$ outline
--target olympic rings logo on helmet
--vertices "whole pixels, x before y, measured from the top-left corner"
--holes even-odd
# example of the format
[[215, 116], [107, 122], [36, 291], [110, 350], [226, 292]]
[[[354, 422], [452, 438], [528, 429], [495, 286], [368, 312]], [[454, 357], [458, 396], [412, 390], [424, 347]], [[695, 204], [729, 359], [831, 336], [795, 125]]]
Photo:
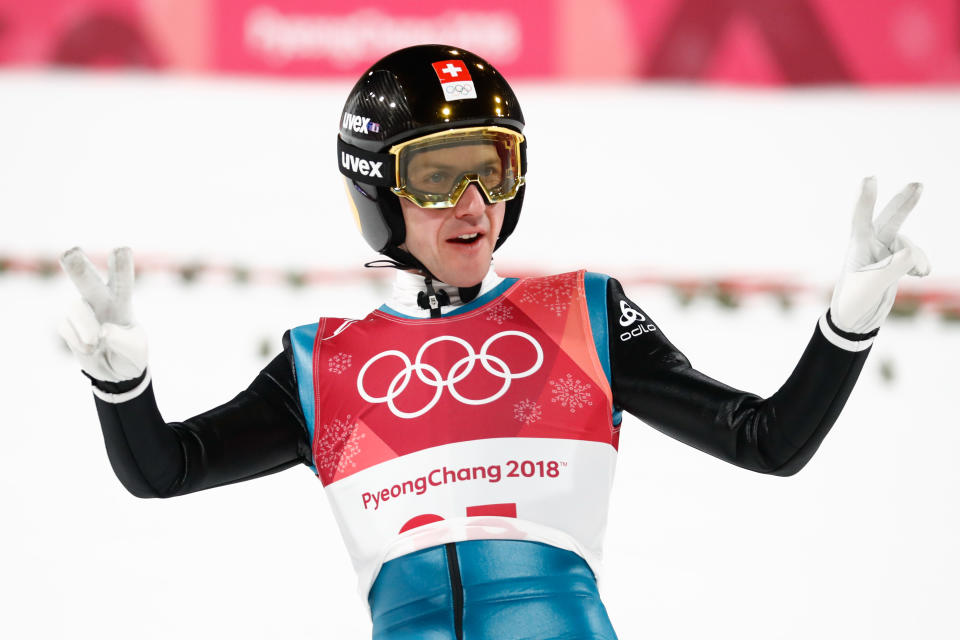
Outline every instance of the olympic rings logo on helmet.
[[453, 95], [454, 93], [462, 95], [473, 93], [474, 89], [472, 86], [466, 86], [462, 84], [453, 83], [449, 83], [445, 86], [444, 91], [449, 95]]
[[[544, 360], [543, 349], [536, 339], [523, 332], [510, 330], [497, 333], [486, 340], [477, 354], [468, 341], [458, 337], [446, 335], [430, 339], [420, 347], [413, 362], [401, 350], [385, 350], [369, 359], [360, 370], [357, 379], [357, 389], [362, 398], [368, 402], [379, 404], [386, 403], [391, 412], [398, 418], [409, 419], [418, 417], [426, 413], [438, 403], [446, 387], [454, 399], [463, 404], [474, 406], [492, 403], [504, 395], [514, 379], [528, 377], [540, 369]], [[529, 342], [536, 352], [536, 361], [527, 369], [515, 374], [503, 359], [487, 352], [496, 341], [507, 336], [517, 336]], [[385, 357], [397, 357], [403, 364], [403, 368], [392, 379], [384, 396], [373, 396], [365, 389], [364, 378], [370, 366]], [[465, 379], [473, 370], [477, 361], [490, 374], [503, 380], [499, 389], [490, 396], [483, 398], [468, 398], [458, 391], [455, 385]], [[423, 356], [429, 347], [440, 342], [452, 342], [463, 347], [467, 355], [454, 363], [445, 376], [435, 367], [423, 362]], [[405, 391], [415, 372], [421, 382], [436, 389], [433, 396], [423, 408], [411, 412], [403, 411], [396, 406], [394, 400]]]

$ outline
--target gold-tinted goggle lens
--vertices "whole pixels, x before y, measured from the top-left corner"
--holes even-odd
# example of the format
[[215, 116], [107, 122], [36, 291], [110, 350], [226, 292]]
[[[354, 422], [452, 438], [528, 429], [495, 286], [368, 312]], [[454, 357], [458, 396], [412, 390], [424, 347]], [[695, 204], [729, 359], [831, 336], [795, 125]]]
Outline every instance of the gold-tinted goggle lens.
[[396, 186], [392, 191], [424, 208], [442, 208], [454, 206], [471, 182], [476, 183], [490, 203], [513, 199], [524, 181], [520, 146], [524, 139], [522, 134], [502, 127], [476, 127], [433, 134], [391, 147], [390, 153], [396, 156]]

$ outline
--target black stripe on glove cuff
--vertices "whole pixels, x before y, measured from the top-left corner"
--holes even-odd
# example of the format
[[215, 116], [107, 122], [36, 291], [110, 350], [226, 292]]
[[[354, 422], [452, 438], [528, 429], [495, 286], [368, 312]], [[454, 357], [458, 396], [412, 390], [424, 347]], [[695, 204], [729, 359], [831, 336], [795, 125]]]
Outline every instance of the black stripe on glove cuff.
[[145, 378], [146, 374], [146, 368], [140, 375], [133, 379], [116, 382], [103, 381], [92, 377], [86, 371], [81, 371], [85, 376], [89, 378], [93, 386], [106, 393], [113, 394], [125, 393], [131, 391], [141, 384]]
[[863, 341], [875, 337], [878, 333], [879, 327], [867, 333], [855, 333], [842, 330], [835, 325], [832, 319], [831, 310], [829, 308], [826, 315], [827, 323], [831, 330], [839, 336], [847, 340], [854, 341]]

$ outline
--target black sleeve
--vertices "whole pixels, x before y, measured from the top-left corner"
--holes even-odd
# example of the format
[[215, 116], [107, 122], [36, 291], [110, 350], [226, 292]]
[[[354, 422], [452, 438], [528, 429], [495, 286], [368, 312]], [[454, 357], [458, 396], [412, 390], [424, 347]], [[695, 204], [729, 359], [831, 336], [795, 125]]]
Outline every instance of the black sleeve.
[[[614, 404], [668, 435], [720, 459], [753, 471], [784, 476], [796, 473], [809, 461], [837, 418], [858, 377], [870, 348], [856, 352], [840, 349], [827, 339], [818, 326], [793, 372], [779, 390], [767, 399], [729, 387], [697, 371], [641, 309], [626, 297], [619, 282], [611, 278], [607, 285], [607, 311]], [[866, 339], [873, 336], [851, 336], [846, 337]]]
[[[151, 384], [142, 394], [127, 402], [111, 403], [97, 397], [96, 404], [109, 459], [118, 478], [128, 491], [138, 497], [171, 497], [267, 475], [301, 463], [312, 464], [305, 422], [299, 401], [288, 332], [284, 337], [284, 350], [263, 369], [247, 389], [225, 404], [183, 422], [165, 423], [158, 409]], [[98, 388], [108, 393], [122, 392], [124, 383], [116, 385], [94, 381]]]

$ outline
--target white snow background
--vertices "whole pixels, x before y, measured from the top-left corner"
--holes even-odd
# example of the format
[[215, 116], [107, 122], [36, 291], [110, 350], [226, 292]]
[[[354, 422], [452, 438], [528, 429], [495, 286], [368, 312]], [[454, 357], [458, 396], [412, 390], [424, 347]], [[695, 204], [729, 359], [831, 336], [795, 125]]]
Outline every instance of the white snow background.
[[[925, 192], [904, 231], [928, 252], [935, 271], [921, 287], [960, 287], [960, 162], [960, 92], [841, 90], [798, 91], [520, 84], [517, 88], [528, 122], [530, 173], [524, 212], [517, 232], [497, 255], [498, 271], [592, 269], [620, 277], [772, 274], [818, 288], [786, 312], [770, 297], [750, 297], [735, 311], [703, 298], [684, 308], [666, 287], [627, 285], [628, 292], [702, 371], [731, 385], [764, 395], [775, 393], [803, 351], [841, 264], [861, 177], [877, 174], [883, 203], [908, 181], [924, 181]], [[808, 467], [790, 479], [754, 474], [712, 459], [626, 416], [608, 526], [602, 594], [621, 639], [959, 638], [960, 499], [957, 362], [960, 328], [925, 310], [911, 320], [888, 320], [843, 414]], [[367, 638], [370, 628], [350, 564], [319, 482], [305, 466], [259, 480], [165, 501], [133, 499], [116, 480], [107, 461], [89, 387], [55, 333], [74, 291], [66, 278], [0, 273], [0, 638], [124, 639]], [[335, 162], [334, 139], [347, 84], [10, 72], [0, 73], [0, 253], [53, 258], [74, 244], [102, 257], [113, 246], [130, 245], [135, 257], [296, 269], [357, 267], [374, 256], [356, 232]], [[135, 312], [149, 333], [156, 394], [167, 420], [184, 419], [232, 398], [277, 351], [283, 330], [325, 315], [363, 316], [384, 294], [363, 278], [304, 288], [205, 277], [188, 286], [173, 275], [146, 272], [136, 285]]]

